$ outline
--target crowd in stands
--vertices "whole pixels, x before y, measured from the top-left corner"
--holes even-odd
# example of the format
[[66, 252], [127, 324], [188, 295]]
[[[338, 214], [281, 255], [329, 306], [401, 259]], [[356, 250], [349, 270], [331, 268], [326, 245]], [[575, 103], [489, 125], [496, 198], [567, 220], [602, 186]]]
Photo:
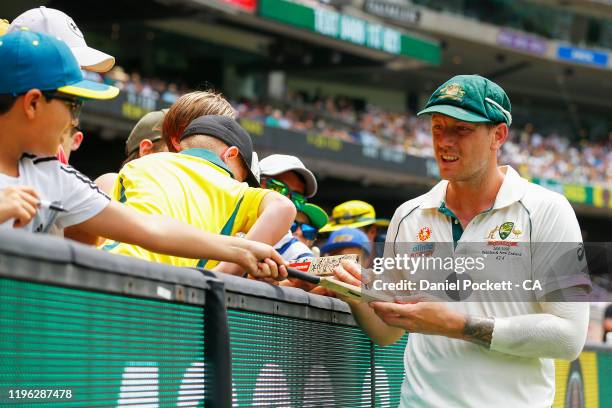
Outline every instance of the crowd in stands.
[[[368, 146], [383, 147], [402, 150], [408, 154], [423, 157], [433, 157], [433, 151], [428, 120], [419, 118], [412, 112], [395, 112], [367, 104], [356, 104], [354, 100], [344, 97], [320, 97], [308, 98], [307, 94], [290, 92], [284, 100], [266, 103], [245, 99], [231, 101], [240, 117], [259, 121], [268, 126], [304, 131], [314, 131], [322, 135]], [[501, 162], [512, 165], [524, 176], [551, 179], [561, 182], [612, 187], [612, 130], [607, 138], [598, 142], [555, 134], [543, 135], [530, 123], [513, 125], [509, 140], [505, 143], [501, 156]], [[122, 68], [117, 66], [103, 77], [99, 74], [88, 73], [94, 80], [106, 82], [128, 92], [134, 92], [143, 96], [171, 104], [181, 95], [189, 91], [187, 86], [168, 83], [158, 79], [143, 79], [139, 73], [127, 74]]]
[[156, 101], [159, 100], [167, 104], [171, 104], [175, 102], [180, 95], [189, 92], [189, 88], [183, 84], [179, 84], [174, 82], [167, 82], [158, 78], [142, 78], [138, 72], [126, 73], [124, 69], [120, 66], [114, 66], [108, 73], [101, 73], [83, 70], [84, 77], [95, 82], [102, 82], [116, 87], [122, 91], [137, 94]]
[[[244, 101], [238, 104], [237, 108], [241, 116], [262, 121], [266, 125], [298, 130], [316, 131], [321, 134], [346, 141], [371, 146], [384, 147], [402, 150], [408, 154], [423, 157], [432, 157], [434, 153], [430, 128], [430, 121], [426, 118], [417, 118], [413, 112], [393, 112], [369, 105], [359, 112], [347, 98], [328, 98], [317, 100], [308, 106], [300, 100], [296, 105], [296, 96], [290, 95], [283, 108], [275, 108], [271, 106]], [[530, 122], [521, 127], [512, 127], [509, 140], [505, 143], [501, 154], [500, 163], [513, 165], [524, 177], [536, 177], [556, 180], [562, 182], [582, 184], [591, 184], [612, 187], [612, 130], [607, 138], [599, 142], [594, 142], [584, 139], [572, 141], [568, 138], [555, 133], [545, 136], [539, 133]]]

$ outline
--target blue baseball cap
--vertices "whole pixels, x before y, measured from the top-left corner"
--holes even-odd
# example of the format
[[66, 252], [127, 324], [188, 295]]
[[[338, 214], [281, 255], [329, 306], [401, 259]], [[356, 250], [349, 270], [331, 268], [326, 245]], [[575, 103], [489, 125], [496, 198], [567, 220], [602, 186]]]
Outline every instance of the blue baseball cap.
[[0, 90], [0, 94], [7, 94], [18, 95], [33, 89], [44, 91], [56, 90], [63, 93], [87, 99], [111, 99], [117, 96], [119, 92], [118, 88], [84, 79], [79, 64], [67, 45], [62, 41], [50, 35], [31, 31], [25, 29], [0, 36]]
[[328, 253], [335, 250], [344, 248], [353, 247], [361, 249], [369, 256], [371, 248], [370, 242], [366, 234], [359, 229], [346, 227], [337, 230], [331, 233], [326, 244], [321, 249], [321, 253]]

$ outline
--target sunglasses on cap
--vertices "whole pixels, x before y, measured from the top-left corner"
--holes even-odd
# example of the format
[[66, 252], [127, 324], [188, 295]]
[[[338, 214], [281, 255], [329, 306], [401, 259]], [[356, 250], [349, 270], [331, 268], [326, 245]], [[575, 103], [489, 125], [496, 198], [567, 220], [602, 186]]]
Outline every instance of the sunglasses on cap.
[[317, 229], [313, 226], [309, 224], [296, 221], [295, 220], [291, 227], [291, 232], [294, 233], [296, 232], [298, 228], [300, 228], [305, 239], [310, 240], [315, 240], [317, 233]]
[[58, 92], [52, 91], [43, 91], [42, 93], [45, 98], [49, 101], [56, 99], [64, 102], [70, 111], [74, 127], [77, 127], [79, 119], [81, 109], [83, 104], [83, 100], [63, 94]]
[[294, 204], [298, 210], [302, 210], [307, 201], [306, 197], [302, 194], [297, 192], [292, 191], [286, 184], [278, 180], [271, 178], [261, 178], [265, 188], [275, 191], [284, 196], [288, 196]]

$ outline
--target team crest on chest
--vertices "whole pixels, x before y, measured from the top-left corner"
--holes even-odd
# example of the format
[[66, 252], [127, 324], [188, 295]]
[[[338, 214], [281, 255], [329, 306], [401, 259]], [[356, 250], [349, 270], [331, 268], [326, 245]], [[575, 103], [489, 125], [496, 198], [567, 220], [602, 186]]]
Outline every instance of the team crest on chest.
[[[517, 240], [523, 233], [523, 231], [511, 221], [506, 221], [500, 225], [496, 225], [489, 230], [487, 232], [485, 239], [489, 240], [489, 244], [508, 244], [511, 246], [517, 242], [513, 242]], [[498, 238], [502, 241], [492, 241], [497, 239]]]
[[432, 232], [430, 228], [426, 226], [424, 226], [418, 231], [417, 238], [422, 242], [429, 240], [429, 239], [431, 236]]
[[514, 226], [514, 222], [504, 222], [499, 228], [499, 237], [503, 240], [507, 238], [511, 233]]

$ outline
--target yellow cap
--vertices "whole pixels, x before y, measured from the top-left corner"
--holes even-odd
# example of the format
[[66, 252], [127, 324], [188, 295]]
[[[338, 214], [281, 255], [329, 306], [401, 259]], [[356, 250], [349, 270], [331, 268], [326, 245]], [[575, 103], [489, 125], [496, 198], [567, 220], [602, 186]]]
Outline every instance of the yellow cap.
[[319, 232], [330, 232], [345, 227], [358, 228], [377, 223], [376, 214], [373, 206], [366, 202], [358, 200], [351, 200], [334, 207], [332, 212], [332, 216], [329, 223], [322, 228], [321, 228]]

